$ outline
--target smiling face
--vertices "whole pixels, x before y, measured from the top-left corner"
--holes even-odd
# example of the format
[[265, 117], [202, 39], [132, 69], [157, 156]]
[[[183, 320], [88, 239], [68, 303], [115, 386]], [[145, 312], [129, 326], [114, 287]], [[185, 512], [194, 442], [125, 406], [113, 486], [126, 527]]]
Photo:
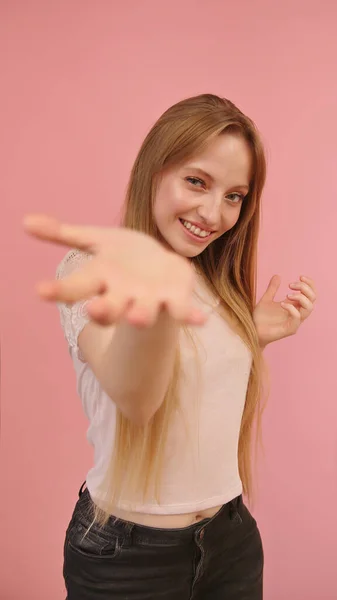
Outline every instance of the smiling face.
[[252, 166], [252, 154], [248, 143], [242, 136], [232, 133], [222, 133], [209, 143], [203, 151], [182, 164], [168, 169], [161, 174], [154, 203], [154, 218], [163, 241], [173, 250], [183, 256], [191, 258], [197, 256], [211, 243], [233, 227], [238, 221], [242, 205], [249, 190]]

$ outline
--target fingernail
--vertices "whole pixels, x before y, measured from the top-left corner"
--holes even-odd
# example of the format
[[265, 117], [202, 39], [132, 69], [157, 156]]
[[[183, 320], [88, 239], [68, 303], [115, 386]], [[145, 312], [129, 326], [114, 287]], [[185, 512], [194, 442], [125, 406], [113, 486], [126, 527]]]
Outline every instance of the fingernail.
[[296, 294], [288, 294], [286, 295], [290, 298], [295, 298], [296, 296]]

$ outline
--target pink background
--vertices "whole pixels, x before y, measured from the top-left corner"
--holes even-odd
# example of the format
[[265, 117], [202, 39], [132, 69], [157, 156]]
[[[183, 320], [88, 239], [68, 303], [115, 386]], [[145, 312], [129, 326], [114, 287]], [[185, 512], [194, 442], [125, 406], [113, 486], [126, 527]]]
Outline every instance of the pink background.
[[80, 485], [92, 458], [85, 439], [86, 424], [75, 390], [75, 381], [55, 307], [40, 303], [34, 292], [35, 281], [53, 276], [64, 249], [45, 246], [24, 236], [20, 222], [27, 212], [42, 211], [73, 222], [112, 224], [121, 204], [130, 167], [145, 132], [164, 109], [181, 98], [206, 91], [229, 97], [256, 120], [265, 137], [270, 171], [265, 195], [260, 251], [259, 289], [263, 291], [274, 272], [282, 275], [282, 296], [288, 284], [304, 272], [316, 279], [320, 296], [316, 311], [297, 336], [270, 347], [267, 352], [272, 374], [272, 391], [264, 422], [265, 456], [260, 462], [259, 495], [254, 509], [265, 541], [265, 600], [337, 600], [337, 517], [336, 296], [336, 153], [337, 121], [336, 117], [337, 3], [330, 1], [196, 0], [161, 2], [153, 0], [32, 1], [1, 0], [0, 7], [1, 105], [0, 110], [2, 147], [1, 166], [0, 297], [2, 350], [1, 449], [0, 600], [63, 600], [64, 594], [61, 570], [64, 533]]

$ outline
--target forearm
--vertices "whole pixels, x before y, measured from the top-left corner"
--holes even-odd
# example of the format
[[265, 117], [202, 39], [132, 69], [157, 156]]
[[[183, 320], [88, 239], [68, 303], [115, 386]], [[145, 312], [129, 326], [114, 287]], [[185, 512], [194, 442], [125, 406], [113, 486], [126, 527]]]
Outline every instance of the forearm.
[[172, 373], [179, 332], [179, 326], [164, 310], [153, 327], [141, 329], [132, 326], [125, 322], [117, 325], [111, 340], [102, 357], [100, 371], [100, 378], [105, 389], [111, 398], [126, 416], [135, 422], [141, 424], [145, 424], [159, 408], [164, 398]]

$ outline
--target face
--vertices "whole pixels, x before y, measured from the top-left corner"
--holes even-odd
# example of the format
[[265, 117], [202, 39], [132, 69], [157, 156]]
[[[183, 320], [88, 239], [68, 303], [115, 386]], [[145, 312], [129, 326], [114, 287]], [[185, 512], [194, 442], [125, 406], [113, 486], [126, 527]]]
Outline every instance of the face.
[[239, 218], [240, 212], [249, 188], [252, 164], [251, 152], [247, 141], [239, 135], [223, 133], [210, 142], [204, 150], [186, 162], [163, 172], [160, 178], [154, 203], [154, 219], [165, 244], [182, 256], [192, 258], [201, 253], [205, 248], [235, 225]]

